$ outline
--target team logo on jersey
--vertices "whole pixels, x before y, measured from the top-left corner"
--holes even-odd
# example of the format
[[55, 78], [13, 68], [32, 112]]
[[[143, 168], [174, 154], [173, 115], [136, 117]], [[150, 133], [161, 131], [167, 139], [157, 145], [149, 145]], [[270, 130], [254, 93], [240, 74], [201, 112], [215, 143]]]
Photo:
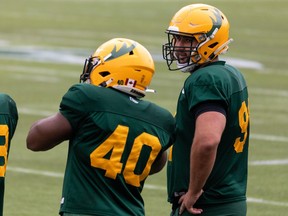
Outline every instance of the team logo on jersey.
[[183, 95], [185, 94], [184, 87], [181, 92]]
[[129, 78], [127, 78], [125, 82], [125, 85], [129, 87], [135, 87], [137, 81]]

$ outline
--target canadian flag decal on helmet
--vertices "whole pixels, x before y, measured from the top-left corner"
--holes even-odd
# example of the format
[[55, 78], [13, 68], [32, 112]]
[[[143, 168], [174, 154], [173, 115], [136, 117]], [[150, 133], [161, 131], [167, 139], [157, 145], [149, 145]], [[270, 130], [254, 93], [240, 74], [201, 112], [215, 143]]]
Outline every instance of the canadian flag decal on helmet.
[[127, 78], [125, 82], [125, 85], [129, 87], [135, 87], [136, 83], [136, 80], [135, 80], [128, 78]]

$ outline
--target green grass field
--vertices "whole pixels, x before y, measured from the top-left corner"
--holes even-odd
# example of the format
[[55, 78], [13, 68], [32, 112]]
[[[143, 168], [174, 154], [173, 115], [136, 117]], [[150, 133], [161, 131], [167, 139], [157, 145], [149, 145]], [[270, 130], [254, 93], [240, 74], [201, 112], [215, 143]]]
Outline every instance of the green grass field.
[[[156, 66], [156, 74], [151, 87], [157, 90], [157, 94], [149, 94], [146, 98], [165, 107], [174, 113], [178, 94], [186, 75], [179, 72], [171, 72], [166, 69], [166, 65], [161, 59], [161, 46], [166, 40], [165, 30], [174, 13], [183, 6], [197, 1], [177, 0], [12, 0], [0, 0], [0, 91], [10, 94], [17, 102], [20, 117], [16, 133], [12, 141], [6, 179], [4, 216], [46, 216], [57, 215], [59, 207], [62, 185], [67, 153], [67, 142], [47, 152], [35, 153], [26, 149], [25, 139], [30, 126], [36, 120], [56, 113], [62, 96], [72, 84], [77, 83], [85, 60], [100, 44], [114, 37], [127, 37], [142, 43], [155, 56]], [[217, 6], [227, 15], [231, 25], [231, 36], [234, 40], [228, 53], [223, 57], [238, 67], [246, 77], [250, 90], [251, 131], [248, 184], [248, 216], [281, 216], [288, 215], [288, 134], [288, 70], [288, 60], [286, 51], [288, 46], [287, 13], [288, 4], [287, 0], [210, 0], [202, 2]], [[170, 207], [166, 200], [166, 177], [165, 170], [147, 179], [143, 193], [147, 216], [160, 216], [169, 215]]]

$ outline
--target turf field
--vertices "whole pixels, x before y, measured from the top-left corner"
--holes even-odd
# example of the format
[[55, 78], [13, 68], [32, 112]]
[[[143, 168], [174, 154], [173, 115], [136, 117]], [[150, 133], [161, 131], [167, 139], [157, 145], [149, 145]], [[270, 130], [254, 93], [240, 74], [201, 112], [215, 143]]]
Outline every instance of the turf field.
[[[6, 179], [6, 186], [4, 212], [4, 216], [46, 216], [57, 215], [60, 201], [63, 176], [66, 160], [67, 142], [47, 152], [35, 153], [26, 149], [25, 139], [29, 128], [33, 121], [57, 112], [61, 97], [71, 85], [78, 82], [84, 61], [101, 43], [115, 37], [126, 37], [138, 41], [148, 48], [155, 58], [157, 71], [151, 87], [157, 90], [157, 94], [149, 94], [146, 98], [165, 107], [174, 113], [178, 94], [186, 75], [176, 72], [168, 72], [165, 64], [161, 59], [161, 46], [166, 40], [165, 29], [174, 13], [183, 6], [195, 2], [190, 0], [34, 0], [0, 0], [0, 91], [10, 94], [17, 102], [20, 117], [18, 127], [11, 148]], [[202, 2], [216, 5], [226, 14], [231, 24], [231, 36], [234, 40], [227, 55], [223, 56], [231, 63], [240, 68], [245, 76], [250, 88], [251, 136], [250, 146], [248, 200], [248, 216], [281, 216], [288, 215], [288, 126], [288, 64], [287, 51], [288, 43], [287, 14], [288, 0], [210, 0]], [[165, 169], [162, 172], [148, 178], [143, 194], [147, 216], [160, 216], [169, 215], [170, 207], [166, 200], [166, 188]]]

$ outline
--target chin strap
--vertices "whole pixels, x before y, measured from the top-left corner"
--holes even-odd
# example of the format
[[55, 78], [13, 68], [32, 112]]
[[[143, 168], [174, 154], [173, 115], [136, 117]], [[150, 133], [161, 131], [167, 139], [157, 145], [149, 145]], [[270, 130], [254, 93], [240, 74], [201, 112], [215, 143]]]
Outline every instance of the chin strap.
[[107, 87], [112, 81], [113, 83], [113, 78], [110, 78], [110, 79], [99, 84], [99, 86], [103, 87]]
[[143, 91], [133, 87], [129, 87], [124, 85], [116, 85], [114, 86], [110, 86], [113, 88], [128, 94], [135, 97], [140, 98], [144, 97], [146, 92], [152, 93], [156, 93], [156, 91], [152, 89], [147, 89]]
[[[212, 60], [213, 58], [211, 56], [215, 57], [221, 54], [225, 54], [227, 51], [229, 47], [227, 46], [234, 40], [231, 38], [228, 40], [216, 49], [210, 57], [211, 58], [208, 58], [206, 62], [208, 62]], [[182, 72], [186, 73], [188, 72], [192, 72], [197, 66], [197, 64], [192, 64], [184, 63], [186, 64], [181, 64], [177, 62], [177, 66], [181, 71]], [[212, 38], [213, 38], [216, 33], [218, 31], [214, 31], [215, 33], [214, 33], [203, 43], [201, 43], [201, 46], [211, 39]]]
[[186, 63], [184, 64], [178, 63], [178, 60], [177, 63], [176, 63], [179, 70], [184, 73], [188, 73], [191, 72], [196, 68], [197, 64], [193, 64], [189, 63], [191, 64]]

